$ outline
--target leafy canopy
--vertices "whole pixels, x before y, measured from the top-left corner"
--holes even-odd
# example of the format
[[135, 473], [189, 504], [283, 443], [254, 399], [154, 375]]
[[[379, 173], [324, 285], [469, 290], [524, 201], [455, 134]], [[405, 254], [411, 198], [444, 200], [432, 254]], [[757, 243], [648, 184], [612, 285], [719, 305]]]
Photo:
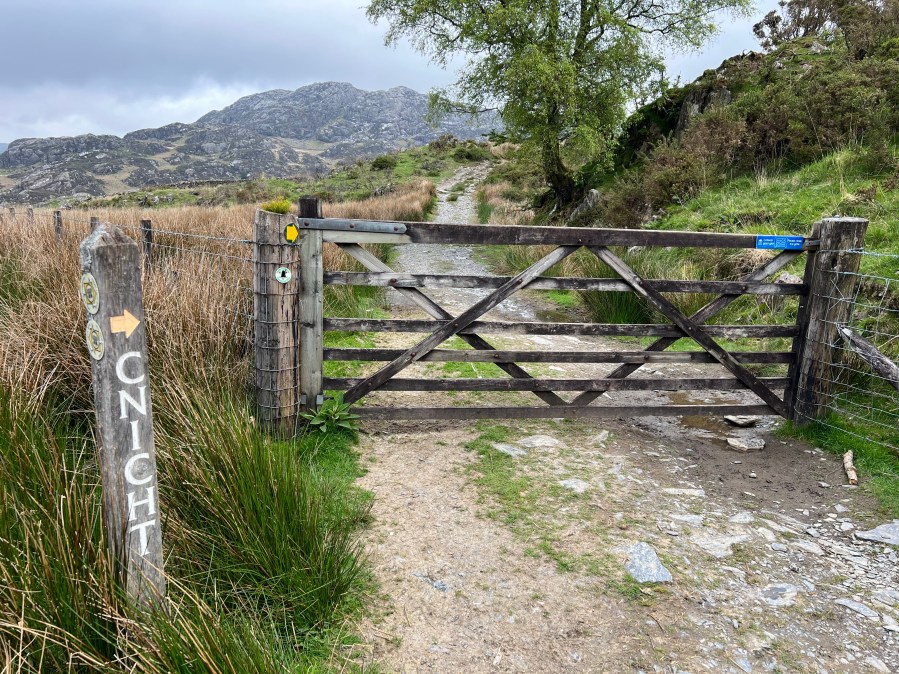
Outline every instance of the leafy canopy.
[[436, 62], [445, 66], [453, 55], [464, 52], [469, 58], [452, 89], [432, 93], [432, 104], [447, 110], [456, 102], [468, 112], [497, 108], [509, 133], [537, 150], [546, 178], [562, 201], [571, 201], [575, 188], [571, 170], [589, 160], [608, 157], [630, 101], [656, 94], [664, 84], [661, 47], [696, 48], [715, 32], [711, 14], [722, 9], [745, 11], [752, 0], [371, 0], [367, 12], [371, 21], [388, 20], [387, 44], [405, 37]]

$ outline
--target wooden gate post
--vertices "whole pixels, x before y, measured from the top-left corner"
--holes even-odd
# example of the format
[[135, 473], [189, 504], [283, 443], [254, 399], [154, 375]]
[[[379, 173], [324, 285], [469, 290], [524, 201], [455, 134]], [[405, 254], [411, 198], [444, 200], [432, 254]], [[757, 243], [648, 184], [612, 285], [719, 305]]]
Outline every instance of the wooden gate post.
[[295, 433], [298, 418], [299, 398], [299, 303], [300, 289], [298, 249], [285, 241], [285, 227], [293, 222], [293, 217], [258, 210], [254, 222], [254, 313], [255, 381], [258, 415], [261, 426], [270, 432], [288, 437]]
[[53, 212], [53, 218], [54, 232], [56, 241], [61, 241], [62, 237], [62, 216], [61, 211], [57, 210]]
[[118, 579], [130, 598], [147, 607], [165, 597], [166, 585], [164, 574], [153, 426], [141, 281], [141, 261], [138, 246], [117, 228], [102, 224], [81, 242], [80, 253], [82, 277], [80, 287], [87, 314], [86, 340], [91, 361], [96, 420], [96, 436], [100, 457], [103, 491], [103, 514], [108, 544], [117, 566]]
[[153, 237], [152, 222], [150, 219], [142, 219], [140, 222], [140, 226], [143, 249], [144, 263], [146, 272], [149, 273], [152, 265]]
[[851, 314], [859, 267], [868, 220], [859, 218], [829, 218], [822, 221], [820, 227], [820, 247], [811, 263], [808, 298], [800, 331], [801, 344], [798, 350], [798, 361], [794, 370], [796, 381], [793, 391], [792, 418], [797, 424], [805, 424], [826, 414], [831, 395], [834, 353], [839, 339], [838, 328], [847, 322]]
[[34, 209], [31, 207], [27, 207], [26, 212], [26, 219], [28, 225], [34, 225]]
[[[300, 314], [300, 391], [302, 407], [306, 410], [315, 410], [323, 403], [323, 260], [322, 255], [323, 239], [322, 230], [304, 230], [301, 226], [300, 231], [301, 279]], [[314, 218], [318, 219], [322, 217], [322, 206], [319, 198], [304, 197], [298, 201], [298, 210], [299, 218]]]

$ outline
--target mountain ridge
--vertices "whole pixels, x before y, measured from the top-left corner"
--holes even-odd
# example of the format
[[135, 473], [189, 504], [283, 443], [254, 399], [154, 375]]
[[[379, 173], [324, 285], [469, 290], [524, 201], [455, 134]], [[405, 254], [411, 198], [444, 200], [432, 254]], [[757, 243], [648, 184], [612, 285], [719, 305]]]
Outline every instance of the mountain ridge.
[[369, 92], [342, 81], [310, 84], [295, 90], [277, 89], [244, 96], [221, 110], [211, 111], [192, 123], [175, 122], [157, 128], [139, 129], [120, 136], [87, 134], [69, 137], [17, 139], [0, 154], [0, 202], [37, 203], [63, 197], [83, 198], [184, 182], [233, 181], [264, 177], [289, 178], [322, 175], [341, 162], [379, 155], [426, 143], [447, 133], [463, 139], [478, 138], [497, 126], [495, 116], [475, 124], [462, 115], [449, 116], [434, 128], [426, 124], [427, 96], [404, 86]]

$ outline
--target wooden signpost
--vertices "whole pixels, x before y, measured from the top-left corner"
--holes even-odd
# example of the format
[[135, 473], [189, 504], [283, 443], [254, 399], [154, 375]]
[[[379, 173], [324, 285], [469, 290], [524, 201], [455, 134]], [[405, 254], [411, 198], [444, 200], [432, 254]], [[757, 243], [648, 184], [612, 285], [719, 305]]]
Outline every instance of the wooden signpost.
[[142, 262], [139, 246], [116, 227], [98, 224], [80, 247], [81, 270], [80, 291], [87, 313], [86, 340], [92, 366], [92, 379], [97, 422], [96, 427], [103, 487], [103, 515], [110, 549], [118, 565], [119, 580], [130, 598], [148, 607], [165, 596], [161, 532], [147, 355], [147, 343], [142, 300], [141, 276]]

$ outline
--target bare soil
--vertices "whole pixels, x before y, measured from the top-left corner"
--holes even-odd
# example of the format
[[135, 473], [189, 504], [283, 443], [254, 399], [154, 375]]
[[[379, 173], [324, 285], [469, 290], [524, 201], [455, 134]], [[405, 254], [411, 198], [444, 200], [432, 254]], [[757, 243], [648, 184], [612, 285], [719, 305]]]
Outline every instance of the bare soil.
[[[899, 638], [889, 627], [899, 616], [899, 592], [892, 607], [885, 592], [899, 590], [896, 549], [855, 539], [853, 532], [880, 524], [876, 505], [863, 489], [848, 488], [838, 458], [774, 434], [780, 421], [766, 416], [754, 428], [736, 429], [722, 419], [695, 417], [648, 417], [597, 421], [459, 422], [370, 422], [364, 426], [360, 449], [367, 472], [358, 484], [374, 493], [373, 523], [364, 537], [380, 593], [358, 630], [364, 641], [350, 659], [363, 670], [397, 672], [870, 672], [899, 671]], [[486, 273], [465, 247], [405, 246], [398, 264], [407, 271]], [[527, 394], [374, 394], [369, 399], [379, 405], [527, 404]], [[439, 220], [465, 222], [475, 210], [472, 193], [482, 168], [441, 184]], [[740, 392], [647, 393], [608, 394], [595, 404], [685, 404], [693, 400], [751, 402], [753, 396]], [[649, 542], [673, 576], [672, 583], [638, 585], [624, 570], [632, 544]], [[575, 349], [617, 347], [622, 343], [597, 338], [489, 337], [498, 347]], [[548, 306], [534, 292], [498, 307], [494, 316], [528, 321]], [[666, 366], [633, 376], [722, 376], [713, 366]], [[560, 365], [547, 368], [549, 374], [575, 378], [603, 375], [611, 366]], [[452, 291], [428, 293], [455, 314], [478, 298]], [[518, 455], [515, 459], [477, 439], [498, 426]], [[727, 436], [762, 437], [763, 450], [743, 452], [728, 447]], [[417, 363], [403, 376], [449, 376], [442, 363]], [[464, 178], [472, 184], [456, 201], [445, 201], [450, 187]], [[416, 336], [381, 335], [382, 345], [411, 345]], [[863, 604], [875, 615], [870, 618], [835, 602], [846, 598]], [[419, 316], [408, 304], [395, 300], [394, 316]]]

